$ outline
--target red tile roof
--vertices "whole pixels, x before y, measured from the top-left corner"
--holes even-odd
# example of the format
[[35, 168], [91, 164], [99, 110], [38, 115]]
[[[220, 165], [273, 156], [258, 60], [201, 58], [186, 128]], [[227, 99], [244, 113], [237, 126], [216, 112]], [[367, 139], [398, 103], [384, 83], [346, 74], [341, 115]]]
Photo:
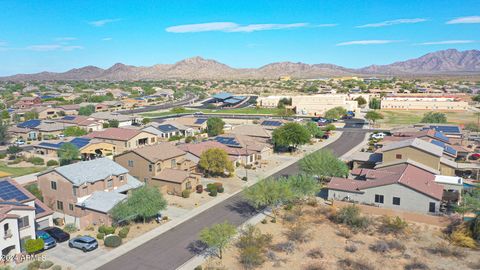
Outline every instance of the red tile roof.
[[97, 138], [108, 139], [124, 141], [130, 140], [132, 138], [144, 131], [142, 131], [133, 129], [117, 128], [109, 128], [102, 131], [96, 131], [89, 134], [84, 137], [91, 138]]

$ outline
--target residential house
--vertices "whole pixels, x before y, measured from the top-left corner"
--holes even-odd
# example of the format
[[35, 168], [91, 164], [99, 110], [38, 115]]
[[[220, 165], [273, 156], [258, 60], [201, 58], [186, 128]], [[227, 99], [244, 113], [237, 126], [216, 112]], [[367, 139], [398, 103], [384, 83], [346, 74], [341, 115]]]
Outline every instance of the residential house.
[[243, 164], [253, 164], [262, 159], [265, 159], [273, 154], [273, 148], [267, 141], [268, 139], [257, 137], [252, 137], [243, 135], [229, 134], [215, 136], [214, 140], [227, 146], [234, 149], [237, 149], [243, 153], [244, 151], [246, 155], [246, 160], [243, 161]]
[[85, 138], [96, 139], [99, 141], [109, 143], [115, 145], [113, 154], [121, 153], [127, 150], [130, 150], [144, 146], [156, 144], [158, 141], [156, 134], [140, 130], [133, 129], [119, 128], [108, 128], [101, 131], [95, 131], [85, 136]]
[[230, 161], [232, 161], [234, 165], [245, 164], [252, 164], [255, 160], [255, 153], [249, 153], [244, 149], [239, 149], [233, 148], [219, 142], [215, 141], [203, 141], [205, 142], [184, 144], [178, 145], [179, 148], [187, 153], [186, 158], [193, 161], [193, 162], [198, 163], [200, 159], [202, 153], [208, 149], [217, 148], [224, 150], [228, 155]]
[[264, 127], [265, 126], [255, 125], [237, 125], [239, 126], [234, 126], [230, 132], [231, 134], [248, 136], [257, 138], [270, 139], [271, 137], [271, 132]]
[[204, 132], [207, 128], [207, 118], [199, 118], [191, 116], [184, 116], [186, 117], [181, 117], [166, 121], [162, 124], [172, 124], [170, 125], [176, 126], [176, 124], [179, 124], [187, 127], [192, 128], [195, 133], [200, 133]]
[[53, 211], [43, 203], [15, 181], [12, 179], [0, 179], [0, 250], [2, 256], [13, 255], [18, 254], [25, 251], [25, 242], [29, 239], [36, 239], [35, 231], [53, 225], [53, 221], [52, 217]]
[[119, 125], [118, 127], [129, 126], [134, 124], [137, 122], [136, 117], [127, 115], [124, 115], [117, 112], [96, 112], [89, 116], [99, 120], [104, 123], [108, 123], [110, 121], [114, 120], [118, 121]]
[[114, 161], [129, 169], [130, 173], [139, 179], [143, 181], [148, 185], [159, 187], [164, 193], [172, 193], [180, 196], [184, 190], [188, 190], [192, 191], [195, 186], [199, 184], [200, 175], [195, 173], [196, 163], [188, 159], [185, 152], [170, 143], [161, 143], [156, 145], [143, 147], [125, 152], [119, 155], [115, 156]]
[[28, 109], [33, 107], [34, 106], [41, 104], [42, 102], [40, 97], [21, 97], [20, 100], [15, 103], [13, 107], [16, 109]]
[[66, 105], [59, 105], [55, 107], [63, 110], [64, 114], [68, 116], [74, 115], [78, 115], [78, 112], [80, 108], [80, 105], [78, 104], [70, 104]]
[[112, 156], [115, 151], [115, 145], [110, 143], [104, 142], [100, 140], [95, 139], [83, 138], [74, 138], [69, 141], [42, 142], [34, 146], [34, 151], [36, 154], [54, 158], [58, 157], [58, 152], [65, 143], [70, 143], [77, 147], [79, 150], [82, 160], [89, 160], [103, 157], [108, 156]]
[[71, 124], [79, 127], [83, 129], [88, 132], [98, 131], [103, 130], [103, 124], [98, 120], [93, 117], [77, 115], [68, 115], [56, 120], [56, 122], [63, 123]]
[[60, 116], [63, 112], [60, 108], [52, 107], [40, 106], [36, 106], [31, 109], [32, 112], [34, 112], [38, 113], [38, 119], [42, 120], [49, 119], [54, 119]]
[[56, 216], [64, 217], [66, 223], [75, 223], [77, 227], [82, 228], [92, 225], [111, 225], [111, 219], [108, 212], [117, 204], [127, 198], [127, 193], [132, 190], [142, 186], [144, 184], [129, 174], [128, 170], [108, 158], [100, 158], [92, 160], [80, 162], [64, 166], [57, 167], [38, 174], [37, 176], [39, 188], [42, 192], [45, 202], [56, 212]]
[[368, 169], [356, 169], [351, 171], [353, 178], [332, 178], [327, 186], [328, 192], [328, 199], [337, 200], [343, 200], [355, 202], [398, 210], [434, 214], [439, 213], [443, 194], [443, 187], [435, 182], [435, 175], [429, 171], [415, 165], [404, 162], [376, 170]]

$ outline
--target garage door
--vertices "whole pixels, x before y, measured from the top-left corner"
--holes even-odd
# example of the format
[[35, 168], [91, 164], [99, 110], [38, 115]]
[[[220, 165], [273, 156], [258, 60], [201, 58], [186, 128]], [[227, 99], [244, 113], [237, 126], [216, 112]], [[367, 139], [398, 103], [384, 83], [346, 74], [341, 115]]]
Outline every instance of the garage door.
[[37, 229], [41, 229], [45, 228], [49, 226], [49, 219], [45, 219], [45, 220], [38, 221], [37, 224]]

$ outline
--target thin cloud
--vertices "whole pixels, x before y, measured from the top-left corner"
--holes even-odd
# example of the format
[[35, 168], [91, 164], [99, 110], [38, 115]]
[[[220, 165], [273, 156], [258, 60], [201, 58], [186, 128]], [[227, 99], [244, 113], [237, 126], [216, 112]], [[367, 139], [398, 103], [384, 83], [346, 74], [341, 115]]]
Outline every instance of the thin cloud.
[[117, 18], [115, 19], [104, 19], [100, 20], [87, 22], [91, 25], [97, 27], [101, 27], [107, 24], [108, 24], [122, 20]]
[[359, 40], [355, 41], [352, 41], [344, 42], [336, 44], [336, 46], [341, 46], [358, 45], [370, 45], [387, 44], [397, 42], [399, 42], [396, 40]]
[[440, 41], [426, 42], [415, 44], [418, 45], [440, 45], [457, 44], [464, 44], [473, 43], [476, 41], [472, 40], [443, 40], [445, 41]]
[[218, 31], [225, 32], [251, 32], [258, 31], [275, 30], [297, 28], [303, 27], [307, 27], [309, 25], [306, 23], [278, 24], [258, 24], [240, 25], [236, 23], [230, 22], [212, 22], [210, 23], [192, 24], [172, 26], [165, 29], [167, 32], [176, 33], [183, 33], [206, 32]]
[[415, 18], [413, 19], [402, 19], [390, 20], [377, 23], [366, 24], [364, 25], [356, 26], [356, 28], [363, 28], [382, 27], [395, 25], [402, 24], [410, 24], [419, 23], [427, 21], [427, 19], [421, 18]]
[[56, 44], [45, 44], [41, 45], [35, 45], [29, 46], [24, 49], [28, 50], [41, 52], [52, 51], [71, 51], [79, 49], [83, 49], [83, 47], [81, 46], [67, 46]]
[[312, 27], [317, 28], [330, 27], [334, 27], [339, 25], [337, 24], [333, 24], [334, 23], [330, 24], [324, 24], [312, 25]]
[[103, 41], [110, 41], [113, 39], [110, 37], [106, 37], [101, 39]]
[[476, 24], [480, 23], [480, 16], [469, 16], [465, 17], [461, 17], [450, 20], [445, 23], [447, 24]]

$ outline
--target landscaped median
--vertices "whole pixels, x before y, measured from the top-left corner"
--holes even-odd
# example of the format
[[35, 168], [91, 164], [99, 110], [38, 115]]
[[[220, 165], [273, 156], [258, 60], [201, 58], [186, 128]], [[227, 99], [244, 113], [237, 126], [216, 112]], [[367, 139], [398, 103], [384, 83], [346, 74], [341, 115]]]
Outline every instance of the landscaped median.
[[140, 116], [145, 117], [153, 118], [157, 117], [172, 116], [187, 114], [201, 113], [216, 114], [237, 114], [260, 115], [271, 116], [280, 115], [285, 109], [270, 108], [266, 108], [246, 107], [248, 108], [228, 109], [217, 110], [211, 109], [194, 109], [174, 110], [174, 109], [167, 111], [164, 110], [155, 112], [141, 113]]

